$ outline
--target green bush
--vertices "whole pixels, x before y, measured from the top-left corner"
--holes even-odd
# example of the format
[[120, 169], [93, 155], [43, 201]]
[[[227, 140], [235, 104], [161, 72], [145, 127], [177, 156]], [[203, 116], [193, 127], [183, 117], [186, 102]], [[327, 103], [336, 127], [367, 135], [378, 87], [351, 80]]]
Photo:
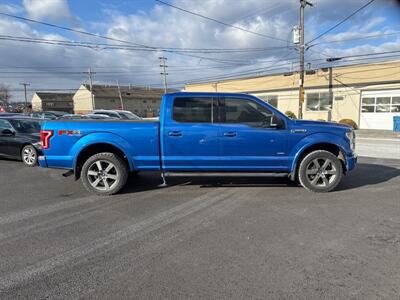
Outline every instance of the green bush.
[[358, 129], [358, 127], [355, 121], [354, 121], [350, 119], [343, 119], [338, 122], [341, 124], [343, 124], [351, 126], [354, 129]]
[[291, 111], [287, 111], [286, 110], [285, 115], [292, 119], [297, 119], [296, 115]]

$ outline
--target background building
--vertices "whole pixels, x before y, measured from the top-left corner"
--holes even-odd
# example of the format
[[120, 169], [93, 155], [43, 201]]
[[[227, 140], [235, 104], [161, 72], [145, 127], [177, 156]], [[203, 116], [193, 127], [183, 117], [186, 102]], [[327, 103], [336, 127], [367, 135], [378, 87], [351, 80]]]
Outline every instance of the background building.
[[[393, 116], [400, 116], [400, 61], [385, 62], [326, 68], [307, 71], [305, 77], [305, 101], [303, 107], [303, 119], [338, 121], [345, 118], [354, 120], [361, 129], [393, 129]], [[297, 117], [299, 104], [298, 87], [299, 73], [288, 73], [246, 78], [234, 79], [222, 81], [186, 85], [185, 91], [200, 91], [239, 92], [252, 94], [264, 100], [283, 112], [292, 111]]]
[[93, 85], [93, 104], [92, 101], [92, 96], [89, 85], [82, 84], [73, 97], [75, 113], [82, 114], [90, 113], [94, 109], [121, 109], [128, 110], [142, 117], [153, 117], [159, 115], [161, 100], [164, 90], [139, 87], [126, 86], [98, 85]]
[[50, 92], [36, 92], [33, 96], [31, 101], [32, 105], [32, 111], [61, 111], [71, 113], [73, 113], [74, 108], [73, 105], [73, 97], [74, 93], [62, 93], [56, 92], [58, 93]]

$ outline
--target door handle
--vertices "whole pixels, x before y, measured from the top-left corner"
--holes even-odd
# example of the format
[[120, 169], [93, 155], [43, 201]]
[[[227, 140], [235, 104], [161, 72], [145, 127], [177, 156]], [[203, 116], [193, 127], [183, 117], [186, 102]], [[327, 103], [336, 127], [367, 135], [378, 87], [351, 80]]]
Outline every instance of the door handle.
[[227, 137], [234, 137], [238, 134], [235, 132], [225, 132], [223, 135]]
[[182, 132], [180, 131], [172, 131], [167, 133], [169, 134], [167, 135], [172, 136], [182, 136]]

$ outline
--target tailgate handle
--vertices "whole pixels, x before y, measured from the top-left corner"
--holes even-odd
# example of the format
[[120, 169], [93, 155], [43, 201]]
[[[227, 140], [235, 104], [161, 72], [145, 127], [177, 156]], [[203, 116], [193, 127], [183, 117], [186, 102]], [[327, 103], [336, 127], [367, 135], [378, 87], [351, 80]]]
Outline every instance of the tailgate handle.
[[224, 136], [229, 137], [234, 137], [238, 134], [235, 132], [226, 132], [225, 131]]
[[167, 134], [170, 136], [182, 136], [182, 132], [180, 131], [172, 131]]

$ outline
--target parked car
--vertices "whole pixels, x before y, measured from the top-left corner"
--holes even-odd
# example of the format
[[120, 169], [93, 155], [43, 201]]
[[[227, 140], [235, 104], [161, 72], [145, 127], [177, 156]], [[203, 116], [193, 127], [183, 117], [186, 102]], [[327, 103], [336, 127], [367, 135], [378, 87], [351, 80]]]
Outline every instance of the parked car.
[[112, 117], [108, 115], [104, 114], [86, 114], [85, 116], [89, 119], [106, 119], [110, 120], [114, 119], [118, 119], [120, 118], [114, 117]]
[[129, 111], [121, 110], [95, 110], [90, 114], [96, 114], [107, 115], [110, 117], [116, 118], [119, 119], [134, 120], [138, 120], [142, 119], [138, 116]]
[[43, 124], [42, 139], [44, 155], [39, 158], [39, 166], [72, 170], [77, 178], [81, 178], [83, 185], [91, 192], [102, 195], [116, 194], [126, 184], [129, 171], [161, 171], [162, 178], [170, 176], [202, 176], [206, 175], [231, 176], [285, 176], [294, 181], [298, 180], [305, 189], [316, 192], [327, 192], [337, 187], [345, 173], [352, 170], [356, 165], [357, 157], [354, 152], [355, 138], [353, 129], [346, 125], [334, 123], [290, 119], [275, 108], [253, 96], [245, 94], [211, 93], [168, 93], [163, 96], [160, 122], [143, 120], [129, 122], [101, 121], [89, 122], [85, 120], [64, 122], [48, 121]]
[[32, 167], [37, 164], [38, 156], [41, 155], [40, 134], [41, 124], [42, 120], [24, 116], [0, 116], [0, 156], [5, 158], [20, 159], [27, 166]]
[[55, 120], [65, 115], [69, 114], [70, 113], [59, 111], [44, 111], [42, 112], [34, 112], [30, 114], [31, 117], [36, 118], [51, 120]]
[[58, 119], [62, 120], [63, 119], [74, 120], [85, 119], [89, 118], [85, 115], [77, 114], [67, 114], [65, 115], [64, 115], [58, 118]]

